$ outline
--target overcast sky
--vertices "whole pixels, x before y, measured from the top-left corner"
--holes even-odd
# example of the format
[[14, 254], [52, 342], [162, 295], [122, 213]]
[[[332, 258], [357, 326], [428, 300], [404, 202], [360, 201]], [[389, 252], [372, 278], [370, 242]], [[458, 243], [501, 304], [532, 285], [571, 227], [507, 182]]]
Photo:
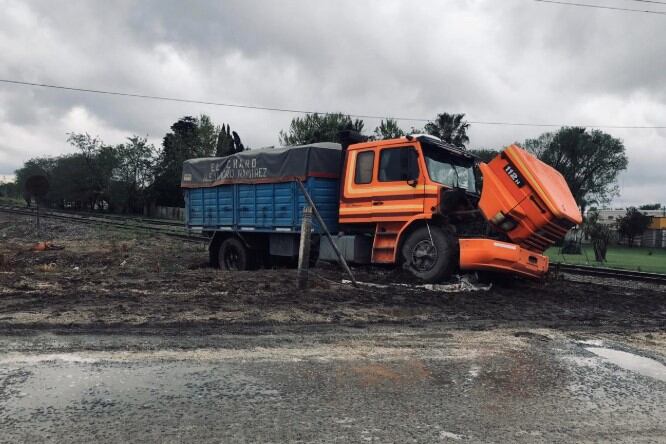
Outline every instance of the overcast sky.
[[[466, 113], [469, 120], [567, 124], [666, 126], [666, 16], [561, 6], [525, 0], [345, 1], [99, 1], [28, 1], [0, 0], [0, 78], [87, 88], [273, 107], [364, 114], [430, 118], [443, 111]], [[288, 127], [293, 114], [106, 96], [0, 84], [0, 176], [11, 173], [29, 158], [72, 151], [66, 143], [67, 132], [88, 132], [114, 144], [133, 134], [148, 136], [157, 146], [175, 119], [185, 115], [209, 114], [216, 123], [229, 123], [251, 147], [278, 145], [278, 131]], [[615, 206], [653, 201], [665, 203], [666, 129], [604, 129], [626, 143], [630, 169], [620, 177], [621, 196], [614, 201]], [[497, 148], [541, 134], [549, 127], [471, 125], [470, 148]], [[652, 5], [626, 0], [586, 0], [590, 3], [642, 9], [666, 10], [666, 6]], [[423, 126], [421, 122], [401, 121], [402, 127]], [[365, 118], [368, 133], [379, 123]]]

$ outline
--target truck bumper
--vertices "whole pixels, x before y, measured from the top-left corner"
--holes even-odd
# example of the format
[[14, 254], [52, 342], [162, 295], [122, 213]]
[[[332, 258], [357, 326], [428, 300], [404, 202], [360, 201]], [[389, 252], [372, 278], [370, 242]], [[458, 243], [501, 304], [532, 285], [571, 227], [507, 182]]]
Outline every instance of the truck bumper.
[[522, 248], [515, 244], [488, 239], [459, 239], [460, 251], [460, 270], [487, 270], [514, 273], [533, 278], [542, 278], [548, 270], [548, 257]]

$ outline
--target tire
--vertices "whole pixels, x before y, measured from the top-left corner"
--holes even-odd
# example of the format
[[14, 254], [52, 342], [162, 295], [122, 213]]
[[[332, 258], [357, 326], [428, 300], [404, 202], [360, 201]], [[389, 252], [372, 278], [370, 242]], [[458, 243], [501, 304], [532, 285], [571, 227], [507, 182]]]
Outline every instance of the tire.
[[428, 283], [434, 283], [449, 279], [456, 267], [458, 247], [455, 238], [450, 234], [436, 226], [423, 226], [409, 234], [402, 247], [402, 254], [405, 266], [415, 277]]
[[241, 271], [250, 269], [249, 252], [247, 247], [238, 239], [234, 237], [230, 237], [223, 241], [219, 249], [218, 261], [220, 269], [231, 271]]

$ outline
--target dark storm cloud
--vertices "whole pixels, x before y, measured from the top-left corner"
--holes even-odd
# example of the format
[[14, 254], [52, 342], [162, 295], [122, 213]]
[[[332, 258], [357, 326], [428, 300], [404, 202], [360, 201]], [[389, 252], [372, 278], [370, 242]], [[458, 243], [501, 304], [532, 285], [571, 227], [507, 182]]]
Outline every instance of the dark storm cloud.
[[[158, 1], [130, 2], [73, 1], [65, 2], [4, 0], [0, 22], [1, 77], [38, 82], [226, 102], [364, 114], [430, 117], [441, 111], [466, 112], [471, 120], [657, 125], [666, 122], [666, 17], [560, 7], [521, 0], [494, 2], [487, 0], [433, 1], [256, 1], [194, 2]], [[147, 135], [157, 144], [176, 117], [209, 113], [216, 122], [230, 122], [251, 146], [276, 144], [279, 130], [287, 127], [293, 115], [101, 96], [0, 85], [0, 174], [12, 171], [30, 156], [67, 151], [66, 131], [88, 131], [116, 144], [130, 134]], [[630, 168], [624, 175], [623, 201], [661, 200], [659, 184], [664, 176], [658, 165], [666, 161], [666, 135], [653, 131], [610, 131], [625, 141], [630, 157]], [[471, 126], [472, 146], [499, 147], [537, 135], [549, 128]], [[366, 129], [371, 132], [377, 121], [366, 120]], [[404, 128], [423, 123], [404, 121]]]

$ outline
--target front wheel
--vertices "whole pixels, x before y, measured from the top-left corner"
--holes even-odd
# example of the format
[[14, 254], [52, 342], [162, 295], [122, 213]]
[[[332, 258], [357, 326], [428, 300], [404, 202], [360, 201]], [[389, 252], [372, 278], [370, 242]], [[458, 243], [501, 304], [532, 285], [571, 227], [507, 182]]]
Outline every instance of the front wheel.
[[247, 247], [238, 239], [234, 237], [230, 237], [223, 241], [219, 249], [219, 265], [222, 270], [236, 271], [249, 269], [249, 254]]
[[453, 272], [457, 263], [457, 243], [454, 237], [437, 226], [425, 226], [417, 229], [408, 236], [403, 245], [402, 250], [403, 259], [406, 266], [414, 276], [428, 283], [434, 283], [449, 279]]

